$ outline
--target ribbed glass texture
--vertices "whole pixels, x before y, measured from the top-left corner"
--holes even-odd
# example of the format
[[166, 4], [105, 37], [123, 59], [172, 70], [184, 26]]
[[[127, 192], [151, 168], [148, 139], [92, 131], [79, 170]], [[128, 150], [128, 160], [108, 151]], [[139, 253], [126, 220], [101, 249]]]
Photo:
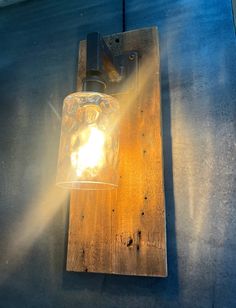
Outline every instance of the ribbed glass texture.
[[118, 186], [118, 170], [117, 166], [118, 162], [119, 138], [119, 102], [113, 97], [108, 95], [95, 92], [76, 92], [66, 97], [64, 101], [63, 108], [61, 130], [61, 134], [58, 163], [57, 178], [57, 185], [65, 188], [74, 189], [94, 190], [103, 189], [110, 189]]

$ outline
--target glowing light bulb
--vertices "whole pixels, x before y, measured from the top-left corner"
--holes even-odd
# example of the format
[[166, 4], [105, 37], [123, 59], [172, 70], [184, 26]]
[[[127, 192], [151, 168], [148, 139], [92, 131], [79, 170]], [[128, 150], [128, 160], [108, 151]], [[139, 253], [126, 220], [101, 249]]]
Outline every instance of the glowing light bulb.
[[86, 170], [90, 169], [90, 173], [96, 176], [97, 170], [103, 166], [105, 161], [104, 147], [105, 141], [105, 136], [103, 132], [96, 127], [88, 127], [82, 134], [86, 136], [84, 138], [88, 140], [84, 145], [80, 146], [77, 150], [71, 153], [71, 162], [72, 166], [76, 169], [76, 173], [79, 178]]

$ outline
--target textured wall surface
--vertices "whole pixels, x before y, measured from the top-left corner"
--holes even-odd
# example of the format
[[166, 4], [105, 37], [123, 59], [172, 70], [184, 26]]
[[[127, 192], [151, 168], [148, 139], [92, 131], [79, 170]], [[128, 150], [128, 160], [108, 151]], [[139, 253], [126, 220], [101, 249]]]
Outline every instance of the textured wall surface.
[[164, 146], [169, 278], [165, 279], [135, 277], [65, 272], [68, 220], [68, 198], [54, 187], [62, 102], [63, 98], [75, 89], [77, 47], [79, 40], [84, 39], [87, 32], [96, 30], [106, 34], [122, 31], [122, 1], [100, 0], [76, 1], [50, 0], [31, 0], [0, 9], [0, 30], [1, 38], [0, 61], [0, 238], [0, 307], [200, 307], [236, 307], [236, 218], [235, 163], [236, 69], [236, 42], [233, 21], [231, 1], [201, 0], [162, 0], [156, 1], [126, 0], [126, 30], [155, 25], [159, 26], [161, 45], [161, 70]]
[[236, 0], [232, 0], [233, 12], [234, 18], [235, 28], [236, 26]]
[[4, 7], [20, 2], [25, 1], [27, 0], [0, 0], [0, 7]]

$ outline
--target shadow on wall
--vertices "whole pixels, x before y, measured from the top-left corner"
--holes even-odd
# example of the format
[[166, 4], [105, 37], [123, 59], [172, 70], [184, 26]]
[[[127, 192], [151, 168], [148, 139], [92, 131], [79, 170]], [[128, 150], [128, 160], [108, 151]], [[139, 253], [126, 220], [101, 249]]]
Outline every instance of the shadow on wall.
[[236, 0], [232, 0], [232, 4], [233, 14], [234, 22], [235, 30], [236, 32]]

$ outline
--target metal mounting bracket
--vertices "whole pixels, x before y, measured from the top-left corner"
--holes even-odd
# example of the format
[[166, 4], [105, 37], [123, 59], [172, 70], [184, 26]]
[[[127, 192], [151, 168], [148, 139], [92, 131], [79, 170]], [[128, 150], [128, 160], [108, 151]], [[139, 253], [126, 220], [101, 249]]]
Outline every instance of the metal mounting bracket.
[[[131, 51], [125, 52], [121, 54], [115, 54], [108, 46], [104, 40], [99, 33], [95, 32], [87, 35], [86, 64], [86, 75], [83, 80], [83, 91], [89, 91], [104, 92], [108, 94], [118, 94], [123, 93], [128, 91], [127, 87], [134, 90], [137, 79], [136, 77], [138, 72], [138, 53], [135, 51]], [[132, 76], [132, 82], [130, 77]]]

